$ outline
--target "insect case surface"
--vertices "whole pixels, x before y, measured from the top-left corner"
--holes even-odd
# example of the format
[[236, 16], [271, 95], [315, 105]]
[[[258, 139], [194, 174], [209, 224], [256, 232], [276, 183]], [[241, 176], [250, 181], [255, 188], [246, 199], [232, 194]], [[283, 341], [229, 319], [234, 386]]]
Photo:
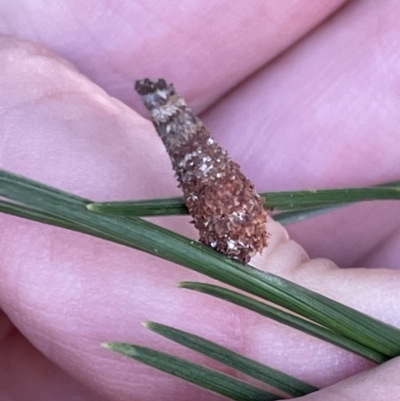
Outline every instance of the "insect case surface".
[[248, 263], [251, 257], [262, 251], [269, 241], [266, 229], [267, 214], [263, 207], [264, 199], [257, 194], [252, 183], [242, 173], [238, 164], [232, 161], [228, 154], [212, 137], [201, 121], [193, 113], [184, 100], [175, 90], [174, 86], [163, 79], [154, 82], [147, 79], [136, 81], [135, 89], [141, 97], [145, 105], [151, 112], [153, 123], [167, 150], [184, 195], [185, 202], [193, 219], [195, 227], [199, 230], [201, 242], [227, 255], [244, 263]]

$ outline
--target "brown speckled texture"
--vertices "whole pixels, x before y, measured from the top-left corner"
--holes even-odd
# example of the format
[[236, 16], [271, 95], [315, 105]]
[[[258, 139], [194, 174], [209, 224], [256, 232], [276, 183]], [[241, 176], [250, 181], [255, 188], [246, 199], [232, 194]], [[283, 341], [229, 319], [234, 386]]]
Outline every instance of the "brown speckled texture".
[[241, 173], [239, 165], [231, 160], [227, 152], [216, 143], [202, 123], [193, 113], [184, 100], [175, 90], [173, 86], [161, 78], [156, 82], [145, 79], [136, 82], [135, 88], [141, 97], [146, 107], [150, 110], [155, 128], [165, 144], [184, 195], [185, 202], [200, 234], [200, 241], [225, 254], [244, 263], [248, 263], [251, 257], [262, 251], [269, 241], [266, 229], [267, 214], [263, 207], [264, 200], [255, 192], [253, 184]]

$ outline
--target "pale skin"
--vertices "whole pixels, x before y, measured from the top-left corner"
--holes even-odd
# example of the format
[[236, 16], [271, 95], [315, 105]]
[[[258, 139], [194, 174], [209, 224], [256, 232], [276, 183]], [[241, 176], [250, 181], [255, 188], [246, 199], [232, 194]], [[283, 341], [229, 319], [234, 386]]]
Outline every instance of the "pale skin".
[[[399, 3], [393, 0], [378, 6], [375, 0], [352, 1], [323, 23], [344, 1], [293, 1], [286, 3], [270, 0], [267, 8], [251, 1], [238, 7], [227, 1], [206, 7], [204, 2], [192, 2], [185, 8], [165, 3], [134, 3], [62, 2], [54, 9], [49, 2], [35, 3], [22, 0], [1, 5], [0, 31], [12, 36], [0, 37], [0, 166], [4, 168], [96, 200], [135, 199], [179, 194], [166, 153], [132, 88], [134, 79], [164, 77], [173, 82], [195, 110], [200, 111], [207, 127], [261, 190], [269, 190], [374, 184], [399, 179], [399, 80], [398, 23]], [[146, 331], [139, 323], [151, 319], [196, 333], [324, 388], [302, 400], [399, 400], [398, 358], [378, 367], [344, 351], [220, 301], [174, 287], [179, 280], [209, 280], [186, 269], [136, 251], [82, 235], [1, 215], [0, 254], [0, 398], [22, 401], [35, 399], [46, 400], [141, 400], [218, 400], [214, 395], [101, 348], [99, 343], [113, 339], [151, 346], [221, 368]], [[289, 228], [292, 241], [283, 227], [270, 220], [271, 243], [263, 255], [253, 259], [253, 265], [294, 281], [400, 327], [399, 290], [398, 203], [387, 203], [357, 205]], [[196, 239], [196, 234], [185, 218], [170, 218], [156, 222]], [[336, 265], [370, 267], [343, 269]], [[34, 45], [17, 38], [27, 38], [39, 43]], [[269, 61], [293, 45], [283, 56]], [[74, 63], [86, 76], [65, 60]]]

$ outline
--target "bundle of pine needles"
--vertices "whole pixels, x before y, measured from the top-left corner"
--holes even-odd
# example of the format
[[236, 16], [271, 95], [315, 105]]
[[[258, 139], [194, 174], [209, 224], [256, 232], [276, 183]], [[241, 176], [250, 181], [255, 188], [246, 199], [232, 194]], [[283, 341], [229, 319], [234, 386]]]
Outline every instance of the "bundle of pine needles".
[[[179, 287], [201, 292], [230, 302], [346, 349], [377, 363], [381, 363], [400, 354], [400, 330], [323, 296], [274, 275], [234, 261], [208, 247], [144, 220], [143, 216], [182, 214], [188, 213], [182, 200], [176, 198], [126, 202], [95, 203], [91, 201], [0, 169], [0, 211], [5, 213], [91, 235], [143, 251], [174, 262], [236, 288], [239, 292], [219, 286], [202, 283], [186, 282], [178, 283]], [[197, 385], [235, 400], [273, 400], [281, 397], [254, 385], [225, 374], [155, 350], [132, 344], [108, 342], [104, 346], [127, 356], [184, 379]], [[400, 194], [397, 182], [374, 187], [267, 193], [265, 208], [274, 210], [274, 218], [285, 224], [313, 216], [353, 202], [382, 199], [400, 199]], [[299, 396], [318, 390], [311, 385], [195, 335], [153, 322], [148, 322], [144, 325], [152, 331], [228, 365], [291, 396]]]

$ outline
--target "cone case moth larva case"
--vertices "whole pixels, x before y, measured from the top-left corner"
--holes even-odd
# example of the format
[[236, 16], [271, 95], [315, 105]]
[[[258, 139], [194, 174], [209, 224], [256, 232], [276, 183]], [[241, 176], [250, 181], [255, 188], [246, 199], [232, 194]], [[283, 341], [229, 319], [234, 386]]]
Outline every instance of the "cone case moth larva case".
[[184, 100], [175, 90], [174, 86], [163, 79], [154, 82], [147, 79], [136, 81], [135, 88], [145, 105], [150, 111], [154, 125], [166, 148], [184, 195], [185, 202], [193, 219], [194, 226], [199, 230], [201, 242], [243, 263], [248, 263], [251, 257], [262, 250], [267, 245], [269, 236], [266, 230], [267, 213], [263, 207], [264, 199], [257, 194], [251, 181], [243, 175], [238, 164], [231, 160], [227, 152], [212, 137], [199, 118], [195, 116]]

